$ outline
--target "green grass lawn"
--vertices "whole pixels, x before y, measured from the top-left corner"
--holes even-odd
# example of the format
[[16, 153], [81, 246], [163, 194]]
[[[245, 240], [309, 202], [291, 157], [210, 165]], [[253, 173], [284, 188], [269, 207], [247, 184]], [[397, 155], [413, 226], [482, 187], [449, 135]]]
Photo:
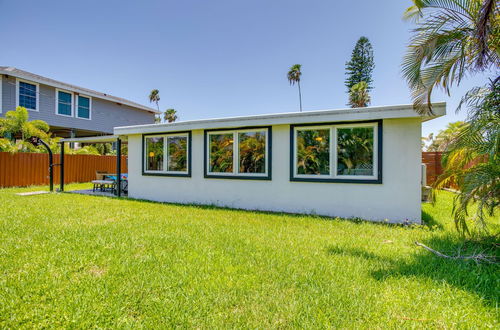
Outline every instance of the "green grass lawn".
[[161, 327], [170, 326], [207, 328], [218, 327], [286, 328], [291, 327], [341, 327], [345, 328], [430, 327], [499, 328], [500, 267], [441, 259], [414, 245], [415, 240], [445, 252], [455, 253], [460, 242], [452, 227], [450, 216], [452, 194], [442, 193], [435, 207], [428, 204], [423, 206], [424, 217], [432, 226], [407, 227], [315, 217], [166, 204], [121, 199], [64, 194], [50, 194], [34, 196], [16, 196], [16, 192], [38, 190], [34, 188], [0, 190], [0, 328], [65, 327]]

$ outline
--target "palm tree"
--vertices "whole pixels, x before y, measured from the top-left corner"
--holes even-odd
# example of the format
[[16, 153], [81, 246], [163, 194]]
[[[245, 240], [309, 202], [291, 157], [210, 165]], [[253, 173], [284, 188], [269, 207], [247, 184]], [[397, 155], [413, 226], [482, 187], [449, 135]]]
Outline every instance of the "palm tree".
[[169, 123], [175, 122], [178, 119], [177, 112], [175, 109], [167, 109], [164, 113], [164, 120], [168, 122]]
[[489, 86], [475, 88], [468, 92], [462, 99], [459, 108], [465, 104], [468, 108], [468, 117], [467, 124], [460, 131], [457, 136], [448, 146], [443, 158], [444, 172], [434, 184], [433, 188], [440, 189], [445, 187], [453, 181], [461, 188], [454, 200], [453, 211], [456, 228], [463, 234], [470, 234], [470, 206], [474, 205], [472, 219], [481, 233], [488, 233], [485, 219], [487, 215], [492, 216], [500, 209], [500, 117], [498, 113], [500, 106], [500, 84], [497, 80]]
[[404, 15], [405, 19], [414, 20], [417, 25], [402, 64], [402, 72], [410, 87], [415, 108], [420, 114], [427, 114], [432, 113], [431, 96], [434, 86], [441, 86], [449, 95], [450, 87], [454, 84], [459, 85], [465, 75], [485, 71], [492, 67], [496, 69], [500, 67], [500, 23], [497, 0], [413, 0], [414, 5], [408, 8]]
[[0, 136], [9, 135], [13, 140], [16, 136], [20, 136], [23, 141], [27, 138], [34, 136], [39, 137], [45, 139], [48, 137], [49, 125], [45, 122], [41, 120], [35, 120], [29, 121], [29, 115], [27, 110], [23, 107], [17, 107], [15, 111], [9, 111], [5, 113], [5, 118], [0, 118]]
[[296, 82], [298, 86], [299, 96], [300, 112], [302, 112], [301, 87], [300, 89], [301, 70], [301, 64], [294, 64], [290, 69], [287, 74], [288, 82], [289, 80], [290, 85], [294, 85]]
[[459, 135], [463, 129], [467, 124], [462, 121], [460, 121], [449, 123], [444, 130], [440, 130], [436, 137], [431, 133], [429, 141], [431, 142], [428, 147], [426, 151], [435, 152], [442, 152], [446, 151], [451, 142], [453, 142]]
[[[159, 108], [159, 104], [160, 98], [159, 91], [158, 89], [154, 89], [150, 92], [149, 97], [150, 104], [151, 103], [155, 102], [157, 107], [159, 113], [160, 112]], [[157, 122], [161, 121], [161, 118], [159, 114], [156, 118], [155, 116], [155, 121]]]
[[349, 93], [349, 103], [348, 103], [352, 108], [363, 107], [367, 107], [369, 104], [371, 100], [370, 96], [368, 92], [368, 86], [366, 82], [362, 81], [352, 86]]

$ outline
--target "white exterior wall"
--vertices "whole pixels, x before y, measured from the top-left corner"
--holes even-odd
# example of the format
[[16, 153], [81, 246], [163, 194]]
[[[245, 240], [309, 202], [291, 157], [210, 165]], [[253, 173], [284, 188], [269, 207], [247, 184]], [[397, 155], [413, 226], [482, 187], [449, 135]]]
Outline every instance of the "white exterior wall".
[[142, 135], [129, 135], [129, 158], [128, 162], [129, 174], [129, 197], [167, 202], [205, 204], [255, 210], [280, 211], [296, 213], [305, 213], [348, 218], [355, 217], [378, 221], [402, 222], [406, 220], [421, 223], [420, 186], [421, 147], [421, 118], [409, 118], [405, 119], [384, 119], [383, 124], [383, 184], [293, 182], [289, 181], [290, 161], [290, 125], [277, 125], [272, 127], [272, 181], [204, 178], [204, 151], [203, 130], [193, 130], [192, 135], [192, 172], [190, 178], [178, 177], [142, 176]]

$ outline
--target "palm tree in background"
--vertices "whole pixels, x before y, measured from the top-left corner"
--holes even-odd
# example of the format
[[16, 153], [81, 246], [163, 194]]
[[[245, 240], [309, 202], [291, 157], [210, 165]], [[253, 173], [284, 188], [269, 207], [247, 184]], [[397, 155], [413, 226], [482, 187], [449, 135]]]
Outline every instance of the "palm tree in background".
[[349, 102], [348, 104], [353, 108], [363, 107], [367, 107], [371, 101], [370, 94], [369, 96], [368, 90], [368, 86], [366, 82], [362, 81], [352, 86], [349, 93]]
[[168, 122], [169, 123], [175, 122], [178, 119], [177, 112], [175, 109], [167, 109], [164, 113], [164, 120]]
[[[150, 92], [149, 97], [150, 104], [151, 103], [155, 103], [159, 112], [160, 112], [159, 105], [160, 98], [159, 91], [158, 89], [154, 89]], [[156, 116], [155, 117], [155, 122], [157, 122], [161, 121], [161, 119], [160, 115]]]
[[19, 136], [23, 142], [27, 138], [34, 136], [45, 139], [49, 137], [48, 133], [50, 128], [46, 122], [41, 120], [33, 120], [29, 121], [29, 115], [26, 108], [18, 106], [15, 111], [10, 111], [6, 112], [5, 117], [0, 119], [0, 137], [7, 136], [12, 140]]
[[500, 65], [500, 18], [497, 0], [413, 0], [414, 5], [408, 8], [404, 15], [404, 19], [416, 21], [417, 25], [402, 63], [402, 72], [410, 87], [415, 108], [420, 114], [427, 114], [432, 113], [431, 96], [434, 86], [441, 86], [448, 95], [453, 84], [459, 85], [461, 81], [466, 75], [485, 71], [491, 68], [498, 69]]
[[300, 112], [302, 112], [301, 87], [300, 89], [301, 70], [301, 64], [294, 64], [290, 69], [287, 74], [288, 82], [289, 80], [290, 85], [295, 85], [296, 82], [298, 86], [299, 96]]
[[464, 128], [467, 124], [463, 121], [458, 121], [456, 122], [452, 122], [447, 124], [446, 128], [444, 130], [440, 130], [438, 134], [435, 136], [431, 133], [427, 139], [430, 143], [425, 151], [434, 152], [442, 152], [446, 151], [448, 147], [460, 134]]

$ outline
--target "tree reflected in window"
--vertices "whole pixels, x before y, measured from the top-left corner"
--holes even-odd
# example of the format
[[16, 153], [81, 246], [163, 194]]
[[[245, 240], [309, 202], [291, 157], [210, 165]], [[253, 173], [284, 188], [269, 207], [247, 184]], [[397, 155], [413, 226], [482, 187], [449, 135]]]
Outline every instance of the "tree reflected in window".
[[257, 131], [253, 132], [246, 132], [238, 133], [239, 141], [238, 139], [239, 155], [239, 173], [265, 173], [266, 171], [265, 159], [266, 147], [266, 133], [263, 131]]
[[168, 152], [168, 171], [187, 172], [187, 142], [188, 140], [186, 136], [176, 136], [167, 138]]
[[163, 163], [164, 137], [150, 137], [146, 139], [146, 155], [147, 159], [146, 166], [146, 170], [153, 171], [163, 171]]
[[373, 175], [373, 168], [374, 157], [373, 153], [374, 147], [374, 127], [355, 127], [351, 128], [337, 128], [337, 175], [369, 176]]
[[233, 145], [234, 141], [232, 132], [226, 134], [210, 134], [209, 137], [210, 147], [209, 145], [210, 156], [210, 172], [219, 173], [233, 173]]
[[330, 129], [323, 129], [311, 130], [297, 130], [297, 174], [320, 175], [326, 175], [330, 174]]

